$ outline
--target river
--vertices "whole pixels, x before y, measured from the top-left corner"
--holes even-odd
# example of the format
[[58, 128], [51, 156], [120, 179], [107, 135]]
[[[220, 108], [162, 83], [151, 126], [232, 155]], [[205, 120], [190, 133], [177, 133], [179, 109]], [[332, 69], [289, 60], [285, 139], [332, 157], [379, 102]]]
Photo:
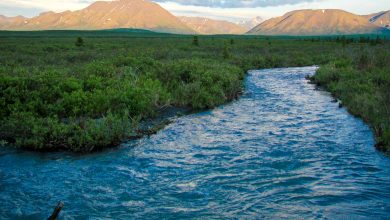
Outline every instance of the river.
[[112, 218], [123, 219], [257, 219], [261, 218], [270, 219], [388, 219], [390, 215], [390, 158], [375, 150], [373, 135], [368, 126], [331, 101], [331, 96], [326, 92], [318, 90], [304, 79], [306, 74], [314, 74], [316, 67], [269, 69], [248, 72], [245, 92], [239, 100], [212, 110], [181, 117], [155, 135], [127, 143], [117, 148], [88, 155], [76, 155], [65, 153], [40, 154], [4, 148], [0, 150], [0, 219], [42, 219], [49, 216], [59, 200], [65, 201], [65, 206], [60, 219]]

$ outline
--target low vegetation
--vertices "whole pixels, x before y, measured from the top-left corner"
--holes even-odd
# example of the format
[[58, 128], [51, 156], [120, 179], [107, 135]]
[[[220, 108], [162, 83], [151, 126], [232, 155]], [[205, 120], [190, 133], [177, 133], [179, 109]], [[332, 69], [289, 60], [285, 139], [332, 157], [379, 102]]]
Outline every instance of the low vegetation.
[[378, 146], [385, 150], [390, 143], [389, 122], [389, 91], [390, 85], [389, 42], [381, 40], [376, 43], [361, 42], [357, 39], [345, 43], [339, 39], [308, 39], [217, 36], [184, 36], [144, 33], [141, 38], [139, 34], [106, 32], [86, 32], [79, 38], [75, 35], [81, 32], [40, 33], [43, 37], [30, 37], [29, 33], [0, 32], [0, 139], [15, 146], [28, 149], [46, 151], [65, 150], [79, 152], [87, 152], [117, 145], [135, 134], [142, 120], [158, 117], [166, 108], [175, 107], [197, 110], [211, 108], [237, 98], [242, 90], [245, 71], [251, 69], [296, 66], [321, 65], [319, 72], [312, 80], [328, 89], [344, 102], [345, 106], [354, 114], [360, 116], [372, 126], [378, 137]]

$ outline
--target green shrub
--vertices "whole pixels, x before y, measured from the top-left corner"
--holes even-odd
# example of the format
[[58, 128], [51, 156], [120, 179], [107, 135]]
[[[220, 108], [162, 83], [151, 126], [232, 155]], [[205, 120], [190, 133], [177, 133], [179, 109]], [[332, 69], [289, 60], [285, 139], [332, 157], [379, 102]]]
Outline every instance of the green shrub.
[[109, 62], [103, 61], [94, 61], [90, 63], [85, 65], [83, 73], [84, 73], [85, 77], [93, 76], [108, 77], [108, 78], [113, 77], [116, 75], [115, 68], [113, 64]]
[[76, 46], [79, 47], [83, 46], [84, 45], [84, 41], [83, 38], [79, 37], [78, 37], [75, 43]]
[[230, 49], [227, 44], [224, 45], [223, 53], [223, 57], [224, 59], [228, 59], [232, 56], [231, 55]]
[[196, 46], [199, 46], [199, 37], [198, 36], [194, 36], [193, 39], [193, 40], [192, 44]]
[[164, 69], [159, 75], [160, 80], [171, 90], [174, 98], [174, 103], [183, 106], [188, 106], [197, 109], [210, 108], [235, 98], [242, 88], [241, 82], [243, 78], [244, 73], [241, 69], [229, 64], [224, 64], [222, 65], [212, 60], [192, 59], [185, 59], [166, 64]]

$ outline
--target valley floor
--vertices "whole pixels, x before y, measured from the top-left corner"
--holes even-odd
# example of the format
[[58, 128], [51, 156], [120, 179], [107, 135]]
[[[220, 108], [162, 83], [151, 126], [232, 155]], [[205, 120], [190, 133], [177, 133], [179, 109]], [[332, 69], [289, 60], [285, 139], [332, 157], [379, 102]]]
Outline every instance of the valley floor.
[[[163, 109], [173, 107], [197, 110], [211, 108], [232, 100], [238, 97], [242, 91], [244, 77], [247, 70], [264, 68], [321, 65], [320, 71], [311, 79], [316, 83], [326, 88], [339, 98], [351, 113], [360, 117], [370, 124], [375, 132], [379, 149], [388, 152], [390, 144], [390, 115], [389, 111], [390, 99], [390, 79], [389, 42], [380, 40], [367, 41], [356, 39], [354, 41], [330, 39], [273, 38], [240, 36], [206, 36], [195, 38], [191, 36], [165, 35], [149, 33], [143, 34], [97, 32], [41, 33], [45, 36], [32, 37], [29, 32], [16, 34], [1, 32], [0, 37], [0, 116], [0, 138], [4, 144], [40, 151], [51, 151], [64, 150], [78, 152], [87, 152], [115, 146], [138, 133], [140, 121], [157, 117]], [[84, 37], [77, 40], [77, 36]]]

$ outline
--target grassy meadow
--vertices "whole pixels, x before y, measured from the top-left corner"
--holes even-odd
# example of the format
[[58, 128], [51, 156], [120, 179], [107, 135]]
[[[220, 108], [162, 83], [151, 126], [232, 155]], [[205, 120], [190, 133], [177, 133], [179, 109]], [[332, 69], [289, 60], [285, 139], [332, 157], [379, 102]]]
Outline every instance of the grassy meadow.
[[0, 138], [4, 144], [32, 150], [47, 151], [64, 150], [78, 152], [88, 152], [118, 145], [136, 133], [141, 121], [155, 118], [171, 107], [198, 110], [211, 108], [236, 99], [241, 94], [246, 71], [252, 69], [320, 65], [319, 71], [311, 80], [329, 91], [337, 97], [351, 113], [362, 118], [371, 125], [377, 137], [378, 148], [384, 151], [390, 151], [390, 42], [375, 38], [368, 40], [355, 36], [353, 40], [338, 37], [328, 38], [288, 38], [244, 36], [203, 36], [195, 37], [144, 32], [130, 33], [125, 31], [75, 32], [0, 32]]

